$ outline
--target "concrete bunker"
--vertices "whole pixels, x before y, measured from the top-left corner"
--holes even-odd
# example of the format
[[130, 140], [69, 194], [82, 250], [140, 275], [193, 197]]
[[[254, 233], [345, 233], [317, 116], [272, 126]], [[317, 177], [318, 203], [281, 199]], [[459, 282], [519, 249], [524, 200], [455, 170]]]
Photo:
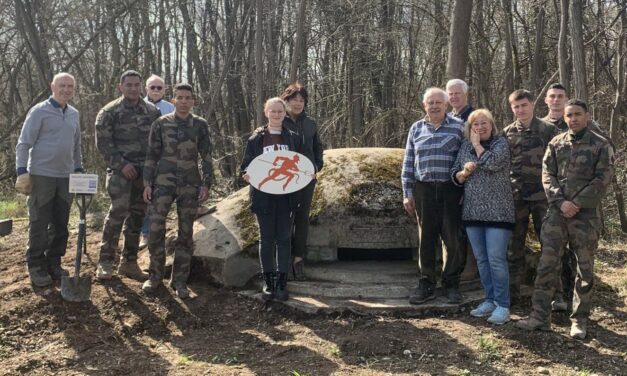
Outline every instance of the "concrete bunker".
[[[325, 166], [319, 174], [310, 215], [311, 226], [307, 243], [308, 251], [307, 256], [308, 262], [331, 262], [356, 259], [395, 260], [413, 258], [417, 242], [416, 226], [404, 212], [402, 205], [402, 192], [400, 176], [404, 150], [389, 148], [348, 148], [325, 151]], [[242, 287], [258, 273], [258, 234], [256, 220], [248, 208], [248, 186], [219, 202], [216, 211], [197, 220], [194, 227], [195, 261], [218, 282], [226, 286]]]

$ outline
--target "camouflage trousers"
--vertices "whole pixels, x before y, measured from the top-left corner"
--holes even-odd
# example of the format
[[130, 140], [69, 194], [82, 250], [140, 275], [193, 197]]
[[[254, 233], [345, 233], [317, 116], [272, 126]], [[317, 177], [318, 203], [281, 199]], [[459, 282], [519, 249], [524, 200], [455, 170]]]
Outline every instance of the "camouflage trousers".
[[139, 236], [146, 209], [146, 205], [143, 199], [143, 182], [141, 174], [135, 180], [131, 181], [127, 180], [119, 171], [109, 171], [107, 175], [106, 184], [106, 188], [111, 200], [111, 204], [105, 221], [100, 251], [100, 263], [112, 263], [115, 258], [115, 254], [118, 247], [120, 234], [123, 226], [124, 240], [124, 247], [122, 253], [122, 258], [131, 261], [136, 260], [139, 244]]
[[520, 287], [524, 280], [527, 271], [525, 255], [525, 247], [530, 215], [533, 221], [534, 229], [537, 239], [541, 240], [541, 231], [543, 219], [547, 212], [548, 204], [546, 200], [534, 201], [515, 200], [516, 222], [512, 235], [508, 252], [508, 258], [510, 281], [510, 294], [513, 300], [520, 297]]
[[154, 186], [152, 196], [152, 202], [148, 210], [150, 225], [148, 240], [148, 246], [150, 254], [150, 264], [149, 268], [150, 278], [160, 280], [164, 278], [165, 273], [166, 251], [165, 246], [166, 218], [174, 201], [176, 202], [178, 221], [178, 232], [174, 252], [174, 261], [172, 266], [171, 285], [185, 284], [189, 276], [193, 251], [193, 223], [198, 209], [198, 191], [196, 186], [171, 187], [163, 186]]
[[597, 248], [600, 226], [600, 221], [595, 209], [582, 209], [575, 217], [568, 219], [562, 216], [561, 211], [555, 207], [551, 207], [542, 227], [542, 252], [537, 271], [532, 299], [533, 310], [531, 316], [544, 322], [549, 322], [551, 310], [551, 302], [554, 296], [557, 280], [561, 277], [558, 273], [559, 265], [562, 261], [563, 254], [567, 249], [565, 244], [569, 244], [570, 251], [574, 253], [577, 271], [573, 296], [571, 320], [575, 322], [585, 322], [589, 316], [590, 308], [591, 291], [593, 286], [593, 276], [594, 254]]

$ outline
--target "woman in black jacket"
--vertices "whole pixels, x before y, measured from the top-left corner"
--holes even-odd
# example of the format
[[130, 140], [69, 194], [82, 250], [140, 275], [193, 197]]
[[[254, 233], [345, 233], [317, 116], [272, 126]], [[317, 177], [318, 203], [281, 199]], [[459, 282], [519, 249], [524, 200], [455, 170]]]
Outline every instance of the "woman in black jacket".
[[[323, 152], [324, 148], [319, 136], [317, 124], [304, 112], [308, 99], [307, 89], [298, 82], [296, 82], [287, 86], [280, 97], [287, 103], [287, 115], [284, 120], [283, 125], [299, 134], [303, 147], [302, 152], [312, 163], [315, 167], [317, 172], [321, 170], [323, 166]], [[315, 177], [302, 191], [302, 200], [301, 207], [295, 215], [294, 222], [292, 251], [293, 261], [293, 271], [295, 280], [304, 280], [304, 261], [309, 223], [309, 216], [311, 205], [316, 183]]]
[[[287, 273], [290, 266], [291, 240], [292, 225], [294, 213], [300, 204], [300, 192], [281, 195], [267, 194], [250, 185], [250, 196], [251, 210], [256, 216], [259, 228], [259, 253], [261, 268], [264, 279], [262, 294], [263, 300], [270, 300], [274, 298], [284, 301], [288, 299], [287, 282]], [[247, 142], [244, 157], [240, 168], [244, 174], [243, 178], [249, 183], [249, 176], [246, 170], [253, 159], [262, 154], [277, 150], [301, 151], [301, 141], [297, 134], [282, 126], [286, 111], [286, 103], [281, 99], [277, 97], [265, 101], [264, 112], [268, 120], [268, 124], [260, 129], [256, 130]], [[276, 271], [274, 264], [275, 258], [277, 262]]]

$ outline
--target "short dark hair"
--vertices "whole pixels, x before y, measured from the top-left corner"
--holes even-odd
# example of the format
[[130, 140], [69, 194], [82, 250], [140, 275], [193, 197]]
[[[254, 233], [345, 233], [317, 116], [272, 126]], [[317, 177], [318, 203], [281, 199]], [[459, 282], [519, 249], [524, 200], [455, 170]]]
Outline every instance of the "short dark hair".
[[582, 108], [583, 108], [586, 113], [588, 112], [588, 107], [586, 102], [582, 100], [578, 99], [571, 99], [566, 103], [566, 107], [569, 106], [578, 106]]
[[547, 91], [552, 89], [563, 90], [568, 96], [568, 93], [566, 89], [561, 83], [557, 82], [552, 84], [548, 87]]
[[527, 99], [530, 101], [528, 102], [533, 102], [534, 98], [531, 92], [525, 89], [519, 89], [512, 92], [509, 96], [508, 100], [511, 104], [514, 101], [518, 101], [520, 100]]
[[140, 73], [134, 70], [128, 70], [124, 72], [123, 72], [121, 76], [120, 77], [120, 84], [124, 83], [124, 80], [128, 77], [138, 77], [140, 80], [141, 82], [142, 78], [142, 77]]
[[306, 107], [308, 100], [308, 93], [306, 89], [300, 82], [296, 81], [296, 82], [289, 84], [284, 90], [280, 97], [282, 99], [287, 102], [288, 101], [299, 95], [303, 97]]
[[194, 93], [193, 88], [190, 84], [186, 83], [179, 83], [175, 85], [173, 90], [174, 94], [177, 90], [184, 90], [188, 91], [192, 93], [192, 96], [194, 96]]

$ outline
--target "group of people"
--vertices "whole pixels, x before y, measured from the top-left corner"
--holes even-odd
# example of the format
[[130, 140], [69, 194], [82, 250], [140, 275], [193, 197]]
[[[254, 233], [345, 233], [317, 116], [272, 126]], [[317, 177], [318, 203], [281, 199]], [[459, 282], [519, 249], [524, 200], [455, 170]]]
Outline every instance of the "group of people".
[[[173, 87], [173, 104], [164, 101], [165, 85], [162, 78], [152, 75], [146, 82], [147, 97], [142, 98], [142, 76], [130, 69], [121, 75], [118, 86], [122, 95], [102, 108], [96, 118], [96, 145], [106, 164], [106, 189], [111, 201], [103, 230], [96, 276], [100, 281], [112, 278], [120, 234], [124, 232], [124, 244], [117, 273], [144, 282], [142, 289], [151, 293], [163, 283], [165, 264], [165, 219], [173, 202], [177, 203], [178, 233], [170, 285], [181, 299], [189, 297], [187, 285], [193, 248], [192, 227], [199, 203], [207, 199], [213, 179], [210, 138], [207, 121], [192, 113], [195, 99], [192, 85], [178, 84]], [[27, 115], [16, 148], [17, 191], [28, 195], [29, 237], [26, 258], [29, 276], [33, 286], [46, 287], [69, 273], [61, 267], [61, 258], [65, 253], [68, 237], [68, 224], [71, 199], [69, 192], [69, 174], [82, 172], [81, 135], [78, 110], [69, 104], [75, 92], [75, 78], [67, 73], [58, 73], [52, 80], [50, 98], [34, 106]], [[140, 233], [144, 222], [148, 222], [150, 261], [149, 273], [145, 273], [137, 263]]]
[[[593, 276], [593, 257], [600, 230], [599, 206], [613, 174], [613, 148], [589, 115], [586, 102], [569, 99], [563, 85], [551, 84], [544, 99], [550, 113], [543, 120], [534, 116], [534, 97], [524, 89], [514, 91], [508, 98], [516, 121], [499, 131], [489, 109], [474, 110], [468, 103], [468, 85], [458, 78], [448, 82], [445, 90], [430, 87], [423, 95], [425, 117], [410, 126], [401, 176], [405, 211], [417, 219], [419, 235], [419, 283], [408, 302], [419, 305], [434, 298], [438, 275], [436, 251], [442, 241], [447, 249], [440, 280], [449, 303], [461, 303], [460, 278], [470, 245], [475, 258], [486, 299], [469, 313], [498, 325], [509, 321], [509, 306], [520, 299], [520, 286], [526, 270], [525, 245], [530, 215], [542, 249], [532, 300], [533, 309], [528, 319], [516, 323], [526, 330], [548, 330], [551, 310], [566, 310], [568, 294], [573, 291], [571, 336], [585, 338]], [[142, 97], [142, 76], [131, 69], [121, 75], [118, 87], [122, 95], [102, 108], [96, 118], [96, 145], [107, 167], [106, 188], [112, 201], [104, 225], [96, 276], [100, 280], [111, 279], [121, 231], [125, 236], [117, 273], [143, 282], [142, 290], [149, 293], [159, 289], [165, 276], [165, 219], [174, 201], [177, 205], [178, 227], [170, 285], [181, 299], [189, 297], [187, 285], [193, 248], [192, 229], [200, 202], [206, 200], [214, 180], [208, 122], [192, 113], [195, 100], [193, 86], [178, 83], [173, 89], [173, 104], [163, 100], [166, 87], [163, 79], [153, 75], [145, 82], [146, 98]], [[75, 89], [75, 78], [67, 73], [58, 73], [51, 83], [52, 97], [32, 107], [27, 116], [16, 148], [17, 190], [28, 195], [29, 239], [26, 257], [30, 279], [35, 286], [46, 286], [68, 274], [60, 265], [67, 244], [70, 203], [69, 174], [82, 172], [79, 112], [69, 104]], [[304, 262], [311, 204], [316, 182], [315, 176], [305, 188], [294, 193], [274, 195], [250, 186], [250, 207], [259, 225], [259, 257], [263, 278], [262, 297], [266, 300], [288, 300], [287, 279], [291, 272], [296, 280], [304, 280]], [[307, 89], [297, 82], [266, 102], [263, 111], [269, 123], [256, 129], [246, 143], [241, 169], [244, 181], [249, 182], [248, 166], [257, 156], [277, 150], [298, 151], [310, 160], [318, 173], [323, 166], [323, 147], [316, 124], [305, 112], [308, 99]], [[150, 262], [148, 274], [139, 267], [137, 257], [142, 226], [146, 228]]]
[[[177, 296], [184, 299], [190, 296], [187, 286], [193, 250], [193, 222], [198, 213], [199, 203], [207, 199], [214, 179], [211, 155], [211, 143], [207, 121], [192, 113], [195, 100], [193, 86], [179, 83], [173, 87], [172, 104], [164, 99], [166, 87], [162, 77], [152, 75], [145, 83], [146, 96], [142, 98], [142, 76], [130, 69], [121, 75], [118, 86], [121, 96], [107, 104], [99, 111], [96, 120], [96, 146], [106, 165], [106, 189], [111, 201], [103, 229], [96, 275], [99, 280], [112, 279], [120, 235], [124, 233], [124, 242], [116, 273], [143, 282], [142, 290], [148, 293], [154, 292], [164, 283], [166, 254], [165, 245], [166, 217], [172, 205], [176, 201], [178, 226], [170, 284]], [[32, 108], [26, 117], [16, 148], [16, 190], [28, 195], [29, 225], [29, 240], [26, 257], [29, 276], [33, 286], [44, 287], [70, 274], [60, 266], [67, 245], [70, 205], [69, 174], [82, 172], [81, 134], [78, 110], [69, 104], [75, 92], [75, 78], [67, 73], [58, 73], [52, 80], [50, 97]], [[265, 298], [287, 299], [286, 275], [290, 270], [298, 281], [304, 279], [304, 256], [309, 222], [308, 218], [315, 185], [315, 179], [297, 194], [275, 197], [259, 191], [251, 194], [251, 210], [257, 215], [260, 231], [260, 260], [266, 283]], [[266, 103], [265, 110], [269, 123], [255, 131], [248, 142], [242, 166], [246, 180], [245, 168], [255, 156], [274, 150], [291, 150], [300, 152], [310, 159], [318, 172], [323, 167], [323, 147], [317, 131], [317, 125], [304, 111], [308, 98], [307, 90], [297, 82], [287, 87], [280, 98], [272, 98]], [[147, 243], [150, 255], [149, 273], [141, 269], [137, 260], [142, 243]], [[274, 261], [275, 249], [279, 252], [278, 262]]]
[[[467, 101], [468, 87], [464, 81], [455, 78], [447, 83], [446, 90], [431, 87], [424, 93], [423, 102], [426, 116], [412, 125], [409, 131], [401, 176], [405, 211], [418, 221], [419, 241], [418, 257], [420, 281], [408, 301], [412, 304], [421, 304], [434, 298], [437, 281], [436, 254], [438, 242], [442, 241], [447, 249], [441, 275], [441, 283], [451, 304], [463, 300], [459, 290], [459, 277], [464, 267], [467, 241], [475, 257], [485, 296], [483, 302], [469, 312], [472, 316], [487, 317], [488, 322], [499, 325], [509, 321], [511, 304], [520, 300], [520, 286], [526, 272], [525, 245], [530, 216], [542, 249], [532, 296], [532, 311], [529, 317], [516, 323], [519, 328], [529, 330], [549, 330], [551, 310], [568, 310], [567, 296], [572, 292], [571, 336], [583, 339], [586, 335], [593, 278], [593, 256], [597, 247], [601, 223], [599, 208], [613, 175], [613, 148], [596, 124], [590, 120], [587, 104], [580, 100], [569, 100], [564, 86], [558, 83], [549, 86], [545, 100], [550, 112], [543, 120], [534, 116], [534, 98], [528, 90], [515, 90], [508, 99], [516, 121], [499, 131], [491, 112], [486, 109], [473, 110]], [[449, 103], [454, 110], [447, 113]]]

